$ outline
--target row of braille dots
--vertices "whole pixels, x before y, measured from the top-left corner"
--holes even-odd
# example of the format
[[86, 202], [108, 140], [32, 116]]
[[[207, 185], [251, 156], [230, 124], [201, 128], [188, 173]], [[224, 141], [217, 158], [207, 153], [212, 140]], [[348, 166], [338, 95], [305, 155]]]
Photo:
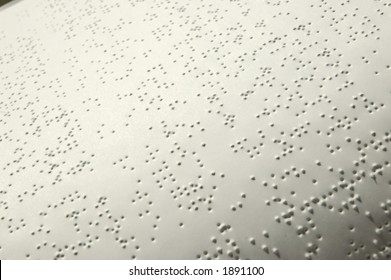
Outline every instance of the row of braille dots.
[[[37, 150], [33, 150], [32, 152], [28, 154], [24, 153], [20, 154], [20, 156], [15, 159], [11, 162], [11, 161], [7, 163], [6, 164], [3, 168], [4, 171], [13, 167], [13, 165], [18, 165], [20, 166], [14, 171], [9, 174], [11, 176], [24, 170], [26, 170], [27, 166], [28, 165], [19, 165], [19, 164], [30, 157], [31, 159], [36, 151]], [[17, 147], [14, 151], [13, 153], [15, 156], [16, 157], [18, 153], [19, 152], [23, 152], [24, 148], [20, 147]]]
[[[170, 169], [169, 166], [165, 160], [163, 160], [156, 169], [152, 171], [151, 175], [155, 178], [155, 182], [159, 188], [160, 189], [167, 188], [169, 189], [175, 186], [177, 179]], [[203, 165], [200, 159], [195, 160], [202, 169]], [[180, 162], [179, 161], [176, 165], [181, 166]], [[200, 174], [198, 177], [200, 180], [202, 177]], [[193, 152], [193, 155], [196, 156], [196, 152]], [[172, 152], [173, 154], [173, 150], [171, 150]]]
[[[345, 115], [343, 118], [338, 118], [336, 122], [333, 126], [330, 126], [326, 133], [327, 136], [331, 136], [332, 134], [337, 132], [340, 129], [350, 130], [351, 129], [354, 122], [358, 122], [360, 120], [356, 117], [355, 117], [352, 119]], [[324, 118], [325, 116], [325, 114], [321, 114], [321, 117]], [[316, 133], [321, 134], [320, 130], [319, 129]]]
[[25, 201], [23, 200], [29, 196], [27, 195], [34, 196], [36, 195], [38, 191], [40, 191], [44, 189], [44, 185], [40, 185], [38, 186], [37, 184], [33, 184], [32, 187], [33, 190], [30, 192], [26, 190], [23, 192], [17, 195], [18, 202], [21, 202]]
[[386, 11], [387, 11], [387, 7], [389, 10], [391, 7], [391, 3], [389, 3], [389, 2], [385, 0], [380, 0], [382, 1], [377, 2], [382, 5], [381, 6], [380, 8], [376, 9], [376, 11], [379, 15], [383, 16]]
[[[313, 198], [309, 201], [304, 201], [300, 209], [303, 213], [307, 212], [314, 215], [314, 210], [309, 203], [311, 202], [320, 206], [325, 207], [328, 209], [332, 210], [335, 208], [331, 204], [327, 204], [328, 197], [332, 198], [338, 190], [337, 186], [333, 186], [331, 191], [326, 195], [322, 195], [322, 199]], [[275, 219], [278, 223], [283, 219], [287, 225], [291, 225], [294, 214], [294, 210], [295, 206], [293, 204], [289, 205], [287, 200], [276, 197], [273, 197], [272, 200], [274, 202], [283, 204], [287, 206], [290, 206], [291, 210], [285, 213], [283, 212], [280, 216], [276, 216]], [[352, 193], [348, 201], [352, 208], [358, 211], [357, 204], [356, 206], [356, 201], [361, 202], [360, 196]], [[349, 209], [347, 202], [342, 202], [343, 207], [341, 207], [337, 210], [341, 213]], [[346, 184], [340, 182], [339, 186], [341, 189], [345, 189]], [[268, 200], [265, 203], [270, 206], [272, 202]], [[367, 217], [371, 217], [370, 213], [368, 213]], [[295, 192], [290, 193], [294, 196]]]
[[[67, 127], [71, 121], [70, 117], [69, 119], [63, 119], [69, 115], [69, 113], [63, 110], [60, 106], [50, 108], [46, 105], [42, 117], [45, 119], [46, 127], [56, 122], [59, 123], [62, 119], [64, 122], [64, 127]], [[53, 149], [46, 147], [45, 152], [45, 156], [50, 157], [54, 157], [58, 154], [64, 154], [77, 147], [78, 143], [76, 139], [71, 142], [70, 138], [66, 148], [62, 151], [60, 147]], [[43, 173], [46, 166], [50, 169], [46, 173], [48, 174], [54, 173], [56, 169], [60, 168], [60, 163], [51, 163], [47, 160], [41, 161], [41, 165], [46, 165], [38, 172]], [[71, 127], [67, 137], [64, 138], [60, 137], [56, 137], [59, 144], [63, 143], [64, 141], [67, 142], [68, 138], [74, 137], [74, 133], [75, 129], [81, 130], [80, 125], [74, 126], [76, 127]], [[88, 162], [84, 161], [77, 165], [68, 172], [68, 176], [71, 172], [75, 174], [77, 168], [82, 167]], [[62, 181], [61, 176], [62, 171], [60, 170], [52, 183], [52, 185]], [[34, 110], [32, 110], [33, 116], [32, 123], [30, 123], [30, 127], [35, 123], [38, 118], [40, 114], [36, 114]], [[25, 170], [27, 166], [21, 166], [14, 172], [10, 172], [12, 177], [14, 173], [18, 173], [22, 170]], [[34, 168], [40, 163], [40, 160], [36, 160], [36, 161], [32, 163], [31, 167]], [[61, 113], [60, 115], [56, 114], [52, 117], [48, 116], [51, 112], [56, 113], [55, 111], [59, 111]], [[33, 150], [28, 156], [30, 159], [37, 150]], [[30, 194], [35, 195], [38, 189], [36, 189]], [[65, 165], [66, 161], [63, 161], [61, 165]], [[13, 161], [16, 163], [20, 162], [20, 160]], [[19, 196], [19, 201], [21, 200], [21, 196]], [[39, 124], [36, 129], [40, 128]], [[77, 118], [76, 120], [75, 124], [77, 124]], [[73, 111], [69, 112], [73, 114]], [[25, 123], [21, 124], [25, 126]], [[23, 157], [26, 154], [22, 154]], [[32, 135], [34, 136], [35, 131]], [[41, 190], [43, 187], [41, 185]], [[39, 130], [42, 132], [42, 129]], [[41, 135], [37, 135], [38, 137]]]
[[[209, 260], [214, 259], [228, 258], [237, 260], [241, 258], [241, 252], [240, 248], [234, 238], [227, 238], [229, 237], [224, 238], [231, 230], [232, 232], [232, 228], [229, 224], [221, 223], [217, 223], [217, 227], [223, 241], [219, 242], [219, 238], [215, 237], [211, 237], [210, 241], [215, 247], [213, 253], [206, 250], [201, 254], [197, 254], [196, 257], [198, 259], [205, 259]], [[216, 246], [221, 242], [220, 246]]]
[[152, 171], [151, 175], [155, 178], [155, 182], [159, 188], [160, 189], [162, 189], [170, 185], [175, 183], [177, 180], [174, 175], [171, 171], [169, 166], [166, 161], [163, 160], [156, 169]]
[[[261, 73], [255, 76], [254, 81], [253, 88], [268, 86], [269, 87], [273, 87], [273, 82], [276, 78], [277, 77], [273, 76], [269, 78], [269, 74], [270, 76], [272, 72], [272, 67], [261, 67], [259, 68], [260, 72]], [[244, 92], [240, 93], [240, 95], [245, 102], [247, 100], [249, 96], [253, 95], [256, 93], [254, 89], [249, 89]], [[245, 55], [247, 54], [246, 52]]]
[[[77, 191], [73, 192], [75, 193], [71, 193], [66, 196], [64, 196], [58, 204], [56, 203], [54, 204], [50, 204], [46, 207], [49, 209], [56, 208], [60, 206], [63, 206], [67, 203], [73, 203], [77, 201], [81, 201], [87, 198], [87, 196], [81, 194]], [[33, 236], [42, 232], [46, 234], [50, 234], [51, 230], [49, 228], [45, 228], [43, 224], [41, 224], [39, 228], [35, 231], [31, 231], [33, 232], [29, 233]], [[50, 246], [49, 247], [48, 241], [44, 241], [41, 243], [36, 245], [36, 250], [40, 250], [40, 249], [52, 247], [52, 248], [56, 248], [56, 244], [54, 243]], [[80, 212], [75, 210], [70, 213], [66, 215], [66, 218], [74, 219], [78, 219], [77, 218], [80, 213]], [[41, 216], [47, 216], [49, 212], [45, 211], [40, 211], [39, 214]], [[75, 224], [75, 229], [79, 232], [80, 230]], [[30, 254], [27, 254], [26, 257], [30, 259]], [[83, 208], [82, 212], [86, 212], [86, 208]], [[59, 257], [58, 255], [57, 258]]]
[[[233, 144], [230, 145], [230, 147], [234, 153], [238, 153], [238, 151], [240, 151], [245, 152], [252, 160], [256, 157], [261, 155], [261, 151], [259, 150], [264, 147], [264, 143], [262, 141], [253, 145], [247, 142], [249, 140], [245, 137], [241, 138], [243, 139], [237, 141]], [[260, 129], [258, 133], [263, 140], [265, 136]]]
[[[391, 259], [391, 243], [387, 237], [385, 239], [385, 235], [389, 235], [391, 231], [389, 219], [385, 218], [384, 223], [377, 223], [374, 232], [375, 236], [367, 246], [363, 244], [358, 245], [353, 239], [349, 243], [352, 248], [347, 253], [347, 257], [352, 258], [356, 257], [361, 258], [365, 254], [365, 259]], [[379, 204], [383, 210], [391, 205], [390, 201], [388, 200], [384, 203]], [[352, 233], [355, 230], [353, 226], [348, 227]], [[376, 252], [370, 249], [372, 247], [376, 248]]]
[[59, 202], [55, 203], [48, 204], [47, 209], [55, 209], [62, 206], [66, 205], [68, 203], [73, 203], [77, 201], [82, 202], [82, 201], [87, 199], [87, 196], [88, 195], [79, 193], [80, 192], [76, 190], [74, 193], [70, 193], [66, 196], [63, 196], [60, 200]]
[[[68, 194], [68, 196], [64, 196], [59, 203], [49, 204], [45, 210], [40, 210], [38, 213], [39, 216], [44, 216], [42, 217], [48, 216], [49, 213], [48, 212], [49, 209], [56, 209], [57, 207], [65, 205], [67, 203], [73, 203], [77, 201], [82, 201], [86, 199], [88, 197], [85, 195], [80, 194], [78, 191], [76, 191], [73, 193]], [[19, 197], [20, 201], [23, 201], [23, 199]], [[41, 186], [41, 190], [43, 187], [44, 186]]]
[[[375, 151], [379, 151], [380, 149], [384, 152], [388, 151], [387, 147], [384, 146], [382, 141], [373, 139], [369, 140], [370, 144], [363, 142], [359, 139], [356, 139], [357, 150], [360, 152], [360, 159], [353, 162], [355, 167], [359, 167], [360, 164], [366, 164], [366, 153], [362, 152], [364, 149], [368, 149], [371, 145]], [[350, 180], [350, 184], [345, 178], [346, 175], [344, 170], [338, 168], [338, 176], [342, 177], [338, 183], [338, 186], [343, 189], [347, 189], [354, 192], [354, 186], [357, 182], [361, 182], [365, 178], [367, 174], [365, 169], [360, 170], [354, 169], [352, 173], [354, 177]], [[383, 176], [384, 168], [390, 166], [390, 162], [385, 160], [384, 165], [380, 163], [373, 163], [371, 169], [370, 175], [369, 177], [376, 181], [376, 176]], [[390, 135], [387, 131], [383, 137], [383, 140], [387, 143], [391, 140]], [[371, 133], [372, 138], [374, 138], [378, 135], [373, 130]], [[348, 143], [352, 142], [352, 138], [348, 137], [345, 139]], [[322, 167], [322, 164], [318, 159], [315, 164]], [[334, 172], [334, 168], [330, 166], [328, 169], [330, 172]], [[354, 210], [358, 211], [357, 205], [352, 205]], [[343, 203], [344, 208], [348, 209], [347, 204]], [[332, 187], [333, 191], [337, 191], [337, 187]], [[339, 212], [344, 212], [343, 208], [339, 208]]]
[[89, 97], [88, 99], [82, 101], [83, 106], [85, 104], [90, 106], [84, 110], [87, 112], [90, 112], [91, 110], [91, 106], [95, 105], [97, 107], [103, 106], [102, 105], [101, 101], [99, 101], [99, 98], [93, 98]]
[[[327, 199], [334, 197], [338, 190], [339, 189], [344, 190], [348, 190], [354, 193], [354, 181], [351, 181], [350, 187], [343, 177], [342, 177], [338, 183], [338, 186], [333, 185], [331, 189], [326, 196], [324, 193], [321, 198], [314, 197], [309, 200], [311, 201], [304, 201], [300, 209], [303, 213], [307, 211], [312, 214], [314, 213], [314, 209], [310, 204], [310, 202], [321, 207], [325, 207], [330, 210], [334, 210], [335, 206], [327, 203]], [[338, 212], [342, 214], [344, 211], [349, 210], [350, 207], [357, 212], [359, 212], [358, 206], [355, 202], [362, 202], [360, 196], [351, 192], [349, 200], [347, 201], [343, 201], [341, 207], [338, 208]], [[290, 218], [292, 218], [294, 214], [293, 210], [286, 213], [282, 213], [281, 216], [289, 226], [291, 222]], [[276, 197], [273, 197], [271, 201], [281, 203], [287, 206], [289, 205], [287, 200]], [[357, 174], [357, 171], [353, 171], [353, 175], [358, 176], [357, 180], [361, 181], [361, 177], [365, 177], [361, 171], [360, 174], [362, 175]], [[345, 174], [341, 168], [339, 171], [340, 176], [343, 176]], [[266, 205], [270, 206], [271, 200], [266, 200]], [[316, 161], [317, 165], [321, 166], [321, 161]], [[329, 168], [330, 173], [334, 171], [333, 168]], [[317, 180], [313, 180], [313, 184], [317, 184]], [[264, 182], [264, 186], [268, 186], [267, 182]], [[295, 192], [290, 193], [294, 196]], [[293, 204], [289, 207], [294, 208]], [[369, 217], [372, 215], [368, 214], [367, 216]], [[375, 167], [378, 165], [374, 165], [373, 170]], [[277, 187], [276, 183], [274, 187]]]
[[[188, 185], [180, 186], [175, 189], [170, 191], [171, 195], [174, 200], [182, 200], [186, 199], [184, 203], [188, 205], [184, 205], [178, 201], [178, 208], [181, 209], [183, 208], [189, 211], [197, 211], [203, 208], [207, 209], [210, 213], [213, 209], [213, 205], [214, 195], [212, 194], [207, 195], [205, 194], [200, 194], [200, 192], [205, 192], [205, 188], [202, 184], [194, 183], [189, 183]], [[211, 189], [215, 190], [218, 188], [214, 185]]]
[[130, 161], [130, 157], [128, 155], [124, 155], [124, 156], [119, 158], [118, 160], [114, 161], [113, 160], [113, 165], [116, 166], [120, 167], [125, 170], [128, 169], [132, 170], [130, 171], [135, 171], [135, 167], [129, 165], [128, 161]]
[[[105, 138], [104, 133], [104, 131], [103, 131], [106, 125], [107, 124], [102, 123], [96, 133], [99, 135], [99, 139], [102, 140]], [[114, 129], [107, 128], [108, 131], [106, 132], [110, 135], [111, 133], [111, 135], [116, 133], [117, 131]], [[107, 135], [106, 137], [108, 137]]]
[[[201, 125], [200, 121], [195, 122], [194, 124], [178, 123], [174, 125], [170, 129], [169, 124], [168, 125], [164, 119], [160, 123], [160, 129], [161, 133], [166, 137], [164, 138], [170, 138], [170, 137], [175, 135], [180, 132], [183, 131], [183, 133], [190, 131], [194, 131], [205, 132], [205, 128]], [[192, 138], [193, 134], [188, 132], [187, 137], [188, 138]], [[175, 147], [179, 144], [175, 143]], [[179, 149], [178, 147], [175, 148]], [[178, 129], [183, 129], [181, 130]]]
[[[44, 130], [41, 124], [39, 121], [43, 122], [47, 126], [54, 125], [59, 126], [60, 121], [64, 128], [68, 126], [72, 122], [74, 122], [74, 126], [71, 126], [69, 134], [72, 138], [74, 130], [80, 130], [80, 125], [77, 124], [78, 118], [73, 120], [70, 118], [66, 119], [66, 117], [69, 117], [69, 113], [65, 112], [58, 104], [57, 108], [53, 107], [49, 110], [37, 113], [34, 109], [30, 110], [29, 114], [24, 114], [20, 115], [20, 119], [22, 116], [27, 117], [31, 115], [31, 119], [28, 121], [21, 124], [22, 127], [27, 127], [23, 130], [26, 137], [31, 136], [41, 137]], [[10, 138], [11, 134], [15, 131], [11, 130], [2, 134], [5, 136], [1, 136], [0, 141], [7, 140], [11, 141], [13, 140], [20, 141], [20, 139], [14, 139]], [[55, 116], [48, 116], [49, 113], [53, 113]], [[29, 131], [31, 127], [34, 131]], [[73, 114], [73, 111], [69, 112]], [[73, 147], [67, 147], [70, 149]], [[47, 108], [47, 106], [44, 107]]]
[[91, 163], [91, 161], [85, 160], [79, 160], [79, 161], [76, 165], [71, 167], [66, 173], [66, 175], [75, 175], [82, 172], [86, 169], [88, 169], [91, 173], [94, 169], [90, 167]]
[[[65, 259], [68, 257], [70, 258], [78, 256], [80, 251], [88, 249], [91, 249], [94, 244], [98, 242], [99, 242], [100, 238], [99, 236], [93, 236], [89, 234], [86, 234], [84, 238], [79, 238], [82, 240], [80, 240], [74, 244], [69, 244], [63, 245], [61, 246], [55, 243], [52, 243], [51, 247], [56, 250], [54, 254], [54, 260]], [[47, 242], [44, 242], [42, 245], [47, 246]]]
[[[280, 258], [281, 258], [280, 251], [277, 247], [269, 248], [271, 247], [266, 244], [265, 243], [260, 245], [260, 249], [265, 253], [269, 255], [270, 254], [272, 253], [275, 257]], [[251, 245], [257, 247], [258, 247], [258, 243], [254, 237], [250, 237], [248, 240]], [[263, 230], [262, 233], [263, 239], [270, 239], [270, 235], [268, 231], [267, 230]]]
[[[367, 249], [364, 243], [358, 244], [354, 241], [352, 239], [349, 243], [349, 245], [351, 248], [352, 249], [347, 252], [347, 256], [350, 258], [354, 257], [355, 255], [359, 256], [363, 255], [364, 252], [365, 254], [366, 249]], [[367, 254], [366, 258], [369, 259], [369, 257]]]
[[[159, 156], [160, 151], [161, 150], [157, 149], [151, 151], [150, 147], [149, 146], [148, 144], [146, 147], [146, 150], [148, 150], [148, 157], [149, 158], [145, 159], [145, 163], [147, 164], [154, 161], [157, 161], [157, 157]], [[181, 156], [184, 157], [185, 157], [186, 152], [185, 150]], [[173, 154], [173, 151], [172, 152]]]
[[353, 96], [353, 98], [354, 102], [350, 105], [352, 109], [357, 109], [358, 106], [356, 101], [362, 100], [361, 101], [363, 106], [368, 113], [372, 114], [380, 110], [381, 109], [386, 107], [384, 103], [381, 103], [377, 104], [373, 101], [371, 101], [366, 97], [364, 93], [361, 93], [357, 96]]
[[225, 243], [221, 244], [221, 246], [216, 246], [217, 242], [218, 244], [218, 239], [215, 237], [211, 237], [211, 241], [215, 247], [215, 249], [213, 253], [208, 251], [208, 250], [203, 251], [202, 254], [197, 254], [196, 257], [198, 259], [204, 259], [208, 260], [217, 259], [225, 259], [225, 258], [237, 260], [242, 259], [241, 256], [241, 252], [240, 248], [234, 238], [227, 238], [225, 239]]
[[[154, 91], [154, 95], [149, 94], [146, 90], [146, 92], [136, 95], [137, 100], [140, 104], [139, 103], [140, 106], [135, 107], [131, 110], [135, 112], [137, 107], [138, 111], [142, 110], [147, 112], [151, 110], [159, 111], [164, 110], [165, 103], [168, 99], [167, 98], [163, 98], [161, 94], [157, 94]], [[176, 100], [166, 105], [170, 110], [175, 110], [175, 106], [178, 106], [180, 100]], [[123, 94], [123, 98], [128, 97], [128, 98], [133, 96], [133, 93], [125, 94], [127, 93]], [[187, 101], [186, 100], [181, 103], [186, 105]], [[144, 107], [141, 106], [144, 104]], [[164, 94], [164, 92], [161, 93]], [[131, 115], [128, 116], [131, 117]]]
[[[152, 76], [152, 78], [147, 78], [144, 80], [142, 80], [140, 85], [137, 89], [138, 92], [142, 91], [144, 89], [151, 88], [155, 90], [158, 89], [169, 89], [175, 85], [175, 83], [173, 82], [169, 83], [167, 77], [162, 77], [165, 79], [164, 80], [160, 82], [156, 76]], [[140, 102], [143, 102], [146, 95], [148, 95], [147, 91], [146, 93], [145, 91], [143, 95], [139, 95], [137, 96]], [[150, 69], [149, 69], [145, 71], [148, 73], [149, 73]], [[152, 74], [147, 74], [150, 75]]]
[[[372, 23], [372, 19], [365, 15], [361, 16], [360, 29], [355, 28], [353, 25], [346, 27], [346, 23], [345, 20], [350, 18], [354, 18], [358, 16], [357, 14], [358, 8], [356, 8], [356, 12], [349, 14], [345, 13], [343, 17], [338, 19], [336, 18], [330, 18], [331, 22], [330, 27], [336, 27], [331, 29], [339, 35], [347, 37], [345, 43], [350, 44], [356, 41], [361, 41], [365, 38], [369, 38], [373, 39], [380, 40], [379, 34], [380, 28], [376, 24]], [[338, 28], [339, 23], [342, 27]]]
[[272, 200], [266, 200], [264, 205], [271, 206], [271, 202], [280, 204], [289, 208], [290, 209], [285, 212], [283, 212], [279, 215], [274, 217], [274, 220], [279, 223], [283, 221], [286, 225], [291, 226], [295, 215], [295, 208], [294, 204], [289, 204], [288, 200], [273, 196], [271, 199]]
[[149, 193], [147, 192], [141, 193], [138, 189], [135, 193], [135, 198], [132, 198], [131, 202], [133, 203], [131, 204], [137, 204], [143, 202], [141, 201], [145, 201], [146, 205], [147, 205], [145, 210], [138, 213], [138, 216], [140, 219], [150, 215], [151, 214], [151, 210], [150, 210], [153, 205], [153, 201], [151, 199], [147, 200], [149, 196]]
[[[231, 233], [232, 229], [230, 225], [223, 223], [218, 223], [217, 225], [221, 239], [214, 236], [210, 239], [214, 248], [213, 252], [206, 250], [202, 252], [204, 253], [196, 255], [196, 259], [233, 259], [237, 260], [242, 259], [248, 259], [242, 255], [242, 251], [237, 243], [234, 238], [227, 236]], [[265, 243], [260, 246], [260, 248], [263, 252], [267, 254], [273, 254], [276, 258], [281, 258], [279, 249], [275, 247], [271, 248]], [[250, 237], [248, 240], [252, 246], [258, 247], [257, 241], [254, 237]], [[267, 230], [262, 231], [263, 238], [268, 239], [271, 237]]]
[[[349, 199], [349, 204], [353, 204], [352, 208], [356, 210], [359, 214], [359, 212], [355, 203], [356, 200], [360, 202], [361, 202], [361, 200], [359, 196], [355, 195], [352, 194], [352, 199]], [[308, 228], [304, 226], [299, 226], [297, 232], [299, 236], [308, 233]], [[327, 199], [327, 197], [323, 195], [323, 202], [320, 202], [318, 198], [314, 198], [313, 197], [312, 202], [316, 204], [322, 204], [322, 206], [327, 206], [325, 202]], [[367, 211], [364, 213], [366, 217], [372, 221], [373, 221], [373, 217], [369, 211]], [[306, 258], [312, 258], [312, 255], [316, 252], [311, 251], [307, 251], [306, 255], [305, 253]], [[307, 220], [312, 228], [315, 228], [315, 225], [312, 221], [308, 216]], [[343, 204], [346, 209], [349, 209], [348, 205], [346, 202], [342, 202], [342, 206]], [[305, 206], [308, 207], [310, 206], [308, 202], [305, 202]], [[330, 196], [332, 196], [334, 192], [329, 192]], [[354, 227], [350, 227], [351, 232], [353, 229], [354, 231]], [[306, 208], [302, 207], [301, 209], [302, 211]], [[385, 207], [385, 203], [381, 206]], [[313, 214], [313, 210], [309, 212]], [[341, 212], [342, 208], [341, 207], [339, 212]], [[336, 188], [332, 188], [335, 190], [336, 192]], [[351, 256], [351, 254], [349, 255], [347, 256]], [[332, 208], [329, 207], [331, 210]], [[383, 250], [384, 252], [384, 247]]]
[[[353, 139], [349, 137], [346, 138], [346, 142], [351, 143], [356, 145], [356, 149], [360, 156], [359, 160], [354, 162], [354, 165], [358, 167], [359, 165], [367, 162], [368, 154], [367, 150], [371, 149], [376, 152], [382, 152], [388, 154], [389, 150], [387, 147], [391, 144], [391, 133], [385, 132], [381, 139], [375, 139], [379, 136], [375, 131], [371, 131], [370, 134], [371, 138], [368, 142], [364, 142], [364, 141], [358, 138], [353, 143]], [[376, 167], [372, 166], [372, 172], [375, 172], [370, 175], [377, 175], [376, 172], [377, 169], [381, 171], [383, 166], [384, 165], [379, 163], [375, 166]], [[385, 161], [384, 166], [388, 166], [390, 165], [389, 161]], [[378, 172], [378, 175], [382, 175], [382, 174]]]
[[[115, 218], [111, 212], [107, 207], [103, 212], [96, 212], [97, 218], [99, 218], [95, 221], [92, 220], [87, 224], [91, 227], [95, 227], [104, 226], [105, 232], [109, 233], [114, 234], [114, 239], [124, 250], [130, 245], [129, 241], [135, 241], [135, 236], [131, 236], [129, 239], [120, 237], [121, 233], [121, 222], [125, 220], [125, 216], [120, 216], [119, 218]], [[88, 212], [87, 208], [83, 208], [82, 212], [75, 210], [72, 211], [66, 215], [66, 218], [73, 220], [73, 225], [76, 231], [80, 233], [81, 232], [80, 225], [78, 221], [78, 218], [80, 214]], [[94, 241], [89, 234], [86, 235], [86, 241], [79, 241], [78, 246], [82, 249], [88, 249], [92, 247]], [[106, 205], [107, 201], [107, 197], [100, 197], [95, 205], [95, 211], [99, 211], [99, 209]], [[64, 252], [63, 248], [59, 248], [56, 254], [56, 258], [64, 258]], [[133, 248], [135, 252], [140, 250], [140, 246], [136, 244]], [[76, 256], [78, 255], [78, 250], [73, 248], [73, 255]], [[96, 235], [95, 241], [99, 241], [100, 237]], [[71, 245], [65, 245], [65, 251], [67, 246], [72, 247]], [[132, 255], [133, 260], [137, 255]]]
[[[290, 210], [286, 212], [282, 212], [279, 216], [275, 216], [275, 221], [279, 223], [283, 221], [289, 226], [292, 226], [294, 215], [295, 217], [295, 208], [296, 208], [294, 204], [288, 204], [287, 200], [276, 197], [273, 197], [272, 200], [273, 202], [282, 204], [290, 207]], [[323, 238], [321, 234], [317, 232], [315, 223], [312, 218], [308, 216], [306, 220], [307, 225], [298, 225], [295, 231], [298, 237], [302, 237], [309, 234], [314, 233], [318, 241], [321, 241]], [[311, 259], [318, 254], [319, 250], [319, 246], [315, 243], [308, 243], [304, 257], [307, 259]], [[307, 210], [310, 215], [314, 215], [314, 210], [310, 206], [309, 201], [304, 201], [304, 205], [300, 209], [303, 213]], [[270, 206], [270, 200], [265, 203]]]
[[[175, 155], [179, 156], [180, 159], [184, 159], [189, 153], [186, 149], [180, 146], [178, 142], [174, 142], [173, 144], [173, 148], [168, 151], [171, 155]], [[195, 151], [194, 151], [189, 155], [193, 156], [196, 165], [197, 164], [200, 168], [204, 168], [204, 164]], [[145, 163], [150, 163], [152, 159], [153, 161], [157, 160], [157, 153], [161, 151], [158, 148], [155, 153], [151, 152], [149, 154], [151, 158], [150, 160], [148, 159], [145, 160]], [[177, 167], [178, 166], [182, 166], [182, 161], [180, 160], [176, 162]], [[169, 176], [172, 177], [173, 182], [175, 182], [176, 178], [172, 175]], [[207, 143], [201, 143], [201, 147], [205, 147]], [[164, 165], [166, 161], [164, 161], [163, 164]], [[168, 167], [165, 168], [168, 169]]]
[[[206, 99], [210, 105], [214, 107], [218, 106], [218, 109], [212, 110], [214, 109], [209, 106], [208, 107], [212, 109], [208, 109], [205, 111], [209, 114], [213, 114], [223, 118], [223, 124], [233, 129], [235, 128], [235, 123], [236, 115], [232, 113], [228, 113], [225, 109], [224, 103], [214, 104], [214, 101], [220, 100], [218, 96], [214, 94], [210, 95], [212, 96], [207, 96]], [[197, 97], [202, 97], [201, 93], [197, 93]]]
[[[211, 194], [203, 196], [197, 193], [201, 192], [205, 192], [207, 190], [217, 191], [217, 185], [210, 186], [212, 187], [207, 187], [200, 183], [189, 182], [187, 185], [178, 186], [172, 185], [170, 192], [173, 199], [176, 200], [185, 200], [184, 204], [187, 204], [187, 210], [192, 211], [198, 211], [203, 204], [210, 213], [213, 209], [212, 204], [215, 195]], [[165, 176], [160, 180], [156, 180], [160, 188], [163, 188], [163, 184], [162, 180], [166, 182], [167, 177]], [[174, 176], [171, 172], [169, 176], [172, 180], [173, 183], [177, 182]], [[179, 210], [186, 206], [179, 202], [178, 206]], [[210, 175], [214, 177], [217, 175], [215, 171], [211, 171]], [[219, 177], [224, 178], [226, 174], [221, 173]], [[198, 179], [202, 180], [203, 176], [199, 174]], [[161, 168], [160, 172], [164, 170]], [[199, 163], [198, 159], [196, 163]]]
[[[236, 44], [234, 43], [242, 44], [243, 35], [241, 34], [237, 34], [235, 38], [234, 36], [232, 43]], [[234, 28], [233, 30], [237, 30], [240, 33], [247, 32], [245, 31], [247, 30], [243, 29], [243, 25], [241, 25], [240, 22], [238, 28]], [[228, 35], [229, 38], [229, 34], [223, 34], [218, 34], [218, 35], [223, 37], [223, 36], [227, 37], [227, 35]], [[244, 71], [245, 68], [241, 65], [240, 69], [242, 69], [239, 71]], [[239, 73], [240, 72], [236, 72], [235, 77], [238, 77]], [[253, 39], [253, 37], [251, 36], [248, 38]], [[204, 58], [206, 58], [205, 54], [203, 57]], [[225, 69], [226, 67], [222, 64]], [[253, 59], [255, 62], [255, 57]], [[229, 77], [229, 74], [227, 74], [228, 76], [226, 77]], [[181, 43], [182, 42], [178, 43], [181, 44]], [[207, 52], [209, 52], [208, 50]], [[241, 31], [243, 32], [240, 32]], [[240, 57], [239, 58], [240, 60]]]
[[51, 232], [50, 228], [46, 227], [42, 224], [41, 223], [37, 229], [30, 232], [31, 237], [32, 236], [35, 236], [39, 234], [40, 235], [42, 234], [47, 235], [51, 233]]
[[157, 41], [162, 41], [162, 38], [169, 37], [173, 36], [172, 35], [173, 30], [172, 29], [170, 26], [174, 25], [174, 21], [169, 19], [168, 24], [164, 24], [157, 28], [152, 30], [151, 32]]
[[[90, 61], [94, 68], [96, 73], [99, 74], [99, 79], [102, 84], [106, 84], [106, 83], [111, 81], [111, 78], [109, 81], [108, 76], [112, 77], [115, 82], [121, 81], [130, 77], [133, 72], [133, 68], [132, 63], [136, 60], [136, 56], [125, 55], [126, 51], [130, 48], [129, 37], [124, 43], [123, 41], [124, 48], [119, 50], [118, 47], [113, 47], [108, 55], [107, 52], [107, 46], [102, 46], [102, 55], [97, 58]], [[122, 66], [116, 65], [119, 63], [126, 63], [126, 66], [120, 65]], [[118, 72], [120, 68], [123, 72]], [[132, 42], [136, 43], [137, 39]]]
[[[306, 175], [307, 173], [305, 168], [299, 168], [295, 166], [291, 166], [290, 169], [283, 170], [279, 176], [274, 173], [271, 173], [270, 176], [272, 180], [272, 182], [268, 182], [268, 180], [262, 180], [262, 182], [257, 181], [261, 178], [258, 178], [254, 175], [250, 175], [249, 179], [255, 182], [259, 182], [261, 186], [266, 187], [271, 187], [275, 190], [278, 190], [279, 186], [277, 185], [278, 180], [284, 181], [290, 177], [295, 178], [293, 177], [300, 178]], [[292, 195], [295, 195], [295, 192], [293, 192]]]
[[4, 215], [3, 217], [2, 215], [1, 220], [4, 221], [8, 222], [8, 224], [7, 229], [9, 234], [11, 234], [18, 231], [23, 229], [26, 228], [26, 223], [24, 219], [23, 218], [18, 221], [17, 221], [10, 217], [11, 218], [5, 219]]
[[238, 202], [230, 207], [232, 211], [238, 211], [236, 210], [240, 209], [244, 207], [244, 201], [246, 197], [246, 194], [245, 193], [241, 193], [240, 196], [240, 198]]

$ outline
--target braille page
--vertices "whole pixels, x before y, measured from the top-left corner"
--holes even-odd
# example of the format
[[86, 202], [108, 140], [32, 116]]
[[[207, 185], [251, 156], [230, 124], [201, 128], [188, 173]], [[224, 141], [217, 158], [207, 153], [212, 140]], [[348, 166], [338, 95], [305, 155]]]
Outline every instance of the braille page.
[[268, 0], [130, 0], [126, 1], [22, 0], [0, 9], [0, 259], [389, 259], [391, 242], [391, 1]]

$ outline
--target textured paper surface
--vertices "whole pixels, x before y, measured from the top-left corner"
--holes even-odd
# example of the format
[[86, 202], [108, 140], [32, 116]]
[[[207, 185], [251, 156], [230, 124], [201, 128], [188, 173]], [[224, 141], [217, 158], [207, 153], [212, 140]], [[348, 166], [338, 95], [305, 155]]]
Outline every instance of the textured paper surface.
[[362, 259], [390, 259], [391, 203], [390, 149], [391, 133], [391, 1], [254, 1], [41, 1], [23, 0], [0, 10], [0, 259]]

